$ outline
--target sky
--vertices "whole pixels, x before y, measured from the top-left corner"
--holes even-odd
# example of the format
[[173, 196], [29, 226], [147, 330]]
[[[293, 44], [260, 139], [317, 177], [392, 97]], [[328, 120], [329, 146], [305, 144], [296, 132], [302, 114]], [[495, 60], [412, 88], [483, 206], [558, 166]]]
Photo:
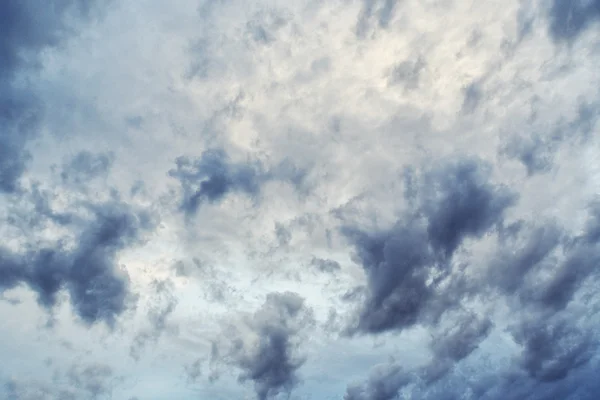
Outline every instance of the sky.
[[600, 359], [600, 122], [600, 0], [295, 0], [129, 0], [4, 0], [0, 6], [0, 398], [11, 400], [157, 400], [161, 399], [354, 400], [493, 400], [598, 399]]

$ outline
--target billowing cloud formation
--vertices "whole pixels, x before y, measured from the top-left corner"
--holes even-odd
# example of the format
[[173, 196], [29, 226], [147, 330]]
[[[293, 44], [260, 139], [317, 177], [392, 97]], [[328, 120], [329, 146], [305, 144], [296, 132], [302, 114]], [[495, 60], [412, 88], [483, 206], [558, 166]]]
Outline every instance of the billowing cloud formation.
[[244, 322], [250, 330], [249, 337], [239, 337], [234, 341], [232, 354], [235, 364], [243, 371], [239, 377], [241, 381], [249, 380], [253, 382], [258, 400], [262, 400], [274, 398], [281, 392], [290, 392], [297, 384], [299, 380], [297, 370], [304, 364], [304, 359], [298, 352], [298, 342], [300, 330], [310, 324], [312, 319], [310, 310], [305, 307], [303, 298], [294, 293], [287, 292], [269, 294], [263, 306]]
[[186, 157], [179, 157], [176, 161], [177, 169], [170, 171], [170, 175], [180, 180], [184, 192], [183, 196], [182, 209], [189, 214], [194, 214], [203, 202], [217, 202], [230, 192], [237, 191], [251, 195], [256, 195], [264, 178], [259, 165], [234, 164], [230, 162], [224, 150], [207, 150], [199, 159], [193, 160]]
[[480, 237], [502, 222], [503, 213], [515, 200], [515, 196], [508, 188], [491, 183], [489, 166], [481, 161], [475, 159], [451, 161], [425, 172], [414, 193], [408, 193], [416, 207], [404, 220], [398, 222], [390, 231], [371, 233], [349, 228], [344, 230], [355, 244], [358, 258], [368, 276], [369, 297], [361, 312], [356, 330], [375, 333], [393, 329], [403, 329], [418, 323], [438, 319], [449, 304], [443, 297], [453, 295], [440, 292], [439, 288], [443, 279], [451, 273], [452, 256], [465, 239], [471, 237]]
[[89, 220], [82, 221], [81, 231], [77, 235], [77, 243], [71, 248], [59, 240], [53, 247], [34, 247], [21, 252], [15, 252], [4, 247], [0, 252], [0, 288], [4, 291], [22, 283], [26, 285], [37, 293], [39, 303], [48, 309], [55, 305], [59, 291], [65, 289], [69, 294], [70, 300], [77, 315], [87, 323], [102, 321], [110, 323], [126, 308], [129, 283], [126, 273], [120, 269], [115, 260], [117, 252], [137, 241], [144, 230], [150, 228], [150, 221], [146, 215], [137, 213], [125, 205], [117, 203], [88, 205], [92, 216]]
[[194, 160], [188, 157], [181, 156], [176, 159], [176, 169], [169, 171], [169, 175], [179, 180], [183, 190], [183, 197], [181, 208], [187, 215], [193, 215], [204, 202], [213, 203], [221, 201], [229, 192], [237, 192], [256, 197], [265, 183], [270, 180], [277, 179], [289, 182], [295, 186], [301, 185], [305, 175], [303, 171], [299, 170], [290, 163], [285, 162], [268, 171], [259, 162], [237, 163], [231, 161], [224, 149], [212, 149], [203, 152], [201, 156]]
[[523, 346], [523, 352], [521, 356], [520, 363], [532, 378], [541, 381], [556, 381], [564, 378], [572, 371], [588, 361], [592, 356], [592, 349], [595, 344], [592, 338], [591, 332], [582, 331], [563, 319], [554, 319], [549, 322], [540, 319], [533, 321], [526, 321], [515, 335], [516, 341]]
[[596, 399], [598, 393], [600, 302], [598, 294], [600, 255], [599, 73], [595, 37], [600, 25], [598, 1], [425, 2], [414, 0], [272, 1], [144, 0], [129, 2], [7, 0], [0, 5], [0, 315], [0, 398], [31, 399], [294, 398], [372, 400], [414, 398], [430, 400]]
[[[515, 320], [510, 329], [515, 342], [521, 349], [516, 361], [510, 368], [514, 368], [513, 376], [518, 376], [521, 370], [528, 376], [517, 378], [523, 388], [529, 380], [545, 383], [561, 381], [588, 363], [594, 356], [593, 349], [598, 339], [586, 319], [565, 311], [588, 279], [597, 279], [596, 266], [600, 264], [600, 243], [598, 239], [597, 205], [589, 206], [589, 217], [582, 234], [570, 236], [551, 222], [526, 224], [522, 221], [500, 229], [498, 253], [487, 267], [485, 275], [465, 285], [464, 270], [459, 276], [448, 274], [448, 283], [436, 277], [432, 280], [440, 285], [427, 286], [428, 277], [416, 279], [404, 272], [411, 267], [427, 272], [429, 256], [424, 246], [418, 247], [416, 243], [423, 243], [437, 249], [439, 241], [428, 237], [422, 227], [420, 239], [400, 248], [402, 252], [394, 253], [386, 248], [391, 243], [405, 243], [406, 234], [388, 240], [382, 246], [366, 245], [358, 247], [359, 255], [368, 249], [367, 255], [382, 254], [380, 264], [371, 264], [364, 261], [372, 259], [361, 256], [366, 268], [377, 266], [388, 274], [381, 280], [400, 294], [383, 290], [394, 295], [393, 299], [401, 305], [384, 307], [386, 303], [379, 304], [372, 299], [386, 286], [375, 285], [371, 277], [369, 289], [373, 292], [361, 311], [358, 330], [377, 333], [390, 329], [404, 329], [417, 323], [437, 325], [444, 322], [440, 317], [450, 318], [451, 327], [434, 334], [431, 346], [433, 358], [418, 377], [413, 374], [411, 379], [398, 379], [397, 365], [378, 367], [363, 386], [349, 386], [346, 398], [380, 399], [394, 398], [402, 388], [414, 383], [422, 395], [427, 392], [428, 382], [435, 382], [448, 374], [456, 364], [471, 354], [492, 331], [491, 319], [470, 314], [456, 317], [451, 314], [475, 295], [490, 299], [486, 284], [499, 290], [500, 295], [507, 296]], [[397, 254], [397, 260], [411, 260], [412, 264], [400, 264], [389, 273], [393, 253]], [[385, 323], [375, 326], [367, 324], [374, 316]], [[495, 225], [504, 225], [501, 214], [497, 214]], [[380, 373], [381, 368], [391, 373]], [[444, 248], [457, 248], [453, 245]]]
[[457, 363], [471, 354], [489, 334], [492, 328], [492, 324], [489, 318], [483, 317], [478, 317], [473, 314], [466, 314], [456, 318], [451, 322], [456, 325], [446, 329], [436, 335], [432, 341], [431, 348], [434, 355], [433, 361], [425, 370], [425, 379], [430, 380], [435, 380], [444, 376]]

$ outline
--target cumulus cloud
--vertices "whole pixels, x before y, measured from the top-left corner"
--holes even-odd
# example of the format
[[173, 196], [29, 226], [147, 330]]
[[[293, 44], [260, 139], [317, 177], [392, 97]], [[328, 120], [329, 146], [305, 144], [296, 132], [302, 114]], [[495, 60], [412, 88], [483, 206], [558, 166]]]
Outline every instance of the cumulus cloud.
[[150, 227], [147, 216], [132, 209], [127, 205], [116, 203], [88, 204], [91, 217], [83, 222], [78, 232], [76, 244], [71, 247], [62, 241], [58, 241], [52, 246], [32, 247], [21, 252], [15, 252], [5, 247], [1, 250], [0, 283], [2, 290], [10, 289], [22, 283], [37, 293], [39, 303], [50, 310], [57, 303], [57, 294], [64, 289], [69, 293], [69, 298], [75, 312], [86, 324], [102, 321], [112, 324], [117, 316], [124, 311], [127, 306], [129, 279], [125, 271], [120, 268], [115, 260], [117, 252], [135, 243], [143, 232]]
[[234, 364], [242, 371], [238, 378], [242, 381], [249, 381], [253, 382], [257, 398], [261, 400], [274, 398], [280, 393], [289, 393], [300, 381], [297, 370], [304, 364], [304, 357], [299, 353], [299, 342], [301, 330], [312, 321], [311, 310], [304, 305], [304, 299], [294, 293], [287, 292], [269, 294], [263, 306], [244, 322], [249, 331], [248, 337], [240, 336], [233, 339], [231, 354]]
[[396, 329], [400, 330], [438, 317], [446, 310], [435, 308], [449, 306], [444, 302], [440, 303], [435, 299], [440, 295], [436, 289], [442, 279], [450, 273], [452, 256], [465, 239], [471, 237], [481, 237], [502, 222], [504, 211], [514, 203], [516, 197], [508, 188], [491, 183], [489, 166], [480, 160], [468, 160], [450, 161], [425, 172], [414, 196], [415, 209], [403, 220], [399, 221], [388, 231], [372, 233], [350, 228], [344, 230], [355, 246], [358, 259], [367, 273], [370, 292], [368, 298], [361, 311], [356, 329], [363, 332], [376, 333]]
[[184, 193], [181, 209], [188, 214], [194, 214], [203, 202], [215, 202], [220, 200], [231, 191], [238, 191], [251, 195], [257, 195], [261, 182], [264, 178], [259, 165], [231, 164], [224, 150], [208, 150], [197, 160], [181, 157], [176, 160], [177, 169], [170, 171], [170, 175], [180, 180]]
[[437, 399], [595, 399], [598, 364], [600, 229], [598, 141], [598, 57], [594, 40], [600, 13], [597, 1], [420, 2], [415, 0], [302, 1], [284, 2], [270, 0], [101, 2], [76, 0], [5, 1], [0, 7], [0, 298], [0, 352], [3, 356], [0, 397], [20, 399], [103, 398], [256, 398]]
[[[490, 298], [485, 291], [486, 285], [497, 288], [509, 301], [512, 315], [518, 322], [511, 323], [510, 330], [515, 341], [521, 348], [515, 362], [503, 373], [511, 375], [524, 389], [528, 384], [528, 379], [539, 382], [552, 382], [561, 381], [587, 364], [594, 356], [593, 349], [597, 340], [591, 325], [581, 321], [581, 316], [565, 311], [587, 279], [595, 275], [593, 266], [598, 265], [600, 252], [598, 247], [596, 207], [592, 205], [589, 209], [588, 221], [581, 234], [570, 236], [552, 222], [541, 221], [526, 223], [522, 221], [500, 229], [498, 233], [499, 246], [498, 253], [488, 265], [482, 282], [469, 286], [456, 296], [446, 297], [461, 302], [473, 297], [475, 289], [484, 298]], [[395, 376], [373, 373], [365, 387], [396, 387], [395, 395], [403, 387], [411, 383], [417, 384], [422, 395], [430, 392], [429, 385], [444, 377], [462, 360], [471, 354], [489, 335], [493, 327], [492, 321], [486, 317], [478, 317], [472, 313], [453, 315], [456, 304], [441, 302], [444, 306], [441, 311], [452, 326], [448, 328], [438, 328], [430, 347], [434, 357], [422, 370], [419, 378], [414, 377], [407, 383], [397, 386]], [[444, 319], [427, 319], [427, 302], [423, 301], [418, 307], [400, 309], [410, 311], [409, 317], [404, 316], [397, 328], [403, 329], [417, 323], [434, 323], [434, 327], [444, 323]], [[428, 301], [435, 296], [448, 296], [448, 292], [443, 290], [444, 286], [428, 288], [421, 279], [420, 286]], [[418, 286], [402, 287], [403, 280], [387, 274], [386, 282], [393, 281], [406, 294]], [[399, 253], [406, 257], [414, 247], [414, 243]], [[417, 268], [423, 269], [427, 264], [414, 263]], [[385, 317], [396, 318], [397, 314], [391, 313]], [[530, 388], [528, 393], [533, 394], [537, 390]], [[524, 370], [526, 377], [519, 375]], [[465, 289], [459, 285], [453, 288]], [[349, 389], [349, 393], [359, 389]], [[514, 398], [523, 396], [522, 392]], [[424, 236], [422, 240], [431, 240]]]
[[591, 332], [584, 331], [573, 325], [573, 321], [559, 317], [544, 321], [542, 318], [524, 322], [515, 333], [516, 342], [523, 346], [523, 351], [520, 356], [519, 363], [532, 378], [543, 382], [561, 380], [578, 367], [589, 361], [592, 356], [592, 349], [595, 344]]
[[283, 163], [268, 172], [259, 161], [244, 163], [238, 163], [232, 162], [226, 152], [222, 149], [212, 149], [204, 151], [201, 156], [195, 160], [188, 157], [178, 157], [176, 161], [176, 169], [169, 171], [169, 175], [179, 180], [183, 191], [181, 206], [182, 211], [188, 215], [193, 215], [203, 203], [216, 203], [220, 201], [229, 193], [242, 193], [254, 198], [258, 197], [262, 185], [273, 179], [282, 179], [300, 187], [305, 173], [288, 162]]

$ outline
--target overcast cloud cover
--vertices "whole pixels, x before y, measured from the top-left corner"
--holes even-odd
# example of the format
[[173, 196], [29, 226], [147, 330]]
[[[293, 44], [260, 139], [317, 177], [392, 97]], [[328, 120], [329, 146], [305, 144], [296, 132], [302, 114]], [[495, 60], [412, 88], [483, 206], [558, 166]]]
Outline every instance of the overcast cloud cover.
[[598, 399], [600, 360], [600, 112], [600, 1], [594, 0], [355, 0], [307, 1], [178, 0], [6, 0], [0, 2], [0, 350], [0, 398], [14, 400], [118, 399], [131, 400], [178, 399], [451, 400]]

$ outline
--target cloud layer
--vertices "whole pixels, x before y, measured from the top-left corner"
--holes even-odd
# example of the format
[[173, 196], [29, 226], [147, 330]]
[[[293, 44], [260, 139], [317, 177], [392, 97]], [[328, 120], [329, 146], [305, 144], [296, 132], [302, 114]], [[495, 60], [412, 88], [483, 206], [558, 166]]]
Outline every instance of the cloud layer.
[[390, 400], [395, 399], [594, 399], [600, 389], [594, 375], [598, 368], [600, 231], [598, 110], [597, 36], [600, 31], [599, 1], [432, 2], [379, 0], [313, 2], [177, 0], [171, 4], [155, 0], [125, 3], [70, 0], [6, 1], [0, 7], [0, 316], [4, 322], [0, 328], [0, 397], [12, 399], [118, 399], [211, 398]]

